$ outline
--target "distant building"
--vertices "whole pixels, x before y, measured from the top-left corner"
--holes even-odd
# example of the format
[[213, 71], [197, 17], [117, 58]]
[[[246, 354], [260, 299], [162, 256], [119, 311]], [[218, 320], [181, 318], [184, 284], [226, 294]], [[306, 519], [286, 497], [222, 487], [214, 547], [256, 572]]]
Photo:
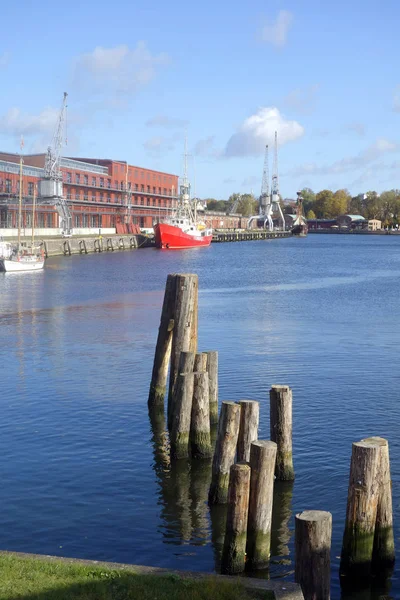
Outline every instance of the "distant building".
[[368, 220], [368, 230], [370, 231], [374, 231], [381, 230], [382, 228], [382, 221], [381, 221], [377, 219], [370, 219], [372, 220]]
[[307, 222], [309, 230], [321, 230], [334, 228], [338, 229], [338, 225], [336, 219], [308, 219]]
[[355, 229], [363, 229], [368, 227], [368, 222], [362, 215], [347, 214], [337, 217], [337, 222], [338, 226], [342, 228]]

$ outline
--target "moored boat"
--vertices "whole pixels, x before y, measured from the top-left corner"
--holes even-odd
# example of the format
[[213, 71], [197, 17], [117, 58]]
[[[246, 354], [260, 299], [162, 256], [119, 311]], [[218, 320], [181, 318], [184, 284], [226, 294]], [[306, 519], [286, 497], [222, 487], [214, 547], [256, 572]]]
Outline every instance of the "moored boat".
[[184, 174], [181, 186], [178, 200], [178, 204], [173, 214], [163, 222], [157, 223], [154, 227], [155, 239], [156, 247], [164, 249], [180, 249], [209, 246], [212, 240], [212, 229], [207, 227], [205, 223], [197, 218], [197, 200], [192, 201], [190, 197], [190, 186], [187, 175], [187, 154], [185, 149], [185, 161]]
[[292, 235], [302, 237], [306, 237], [308, 233], [308, 225], [306, 220], [303, 214], [303, 199], [301, 195], [301, 192], [297, 192], [297, 211], [296, 218], [293, 223], [291, 231]]

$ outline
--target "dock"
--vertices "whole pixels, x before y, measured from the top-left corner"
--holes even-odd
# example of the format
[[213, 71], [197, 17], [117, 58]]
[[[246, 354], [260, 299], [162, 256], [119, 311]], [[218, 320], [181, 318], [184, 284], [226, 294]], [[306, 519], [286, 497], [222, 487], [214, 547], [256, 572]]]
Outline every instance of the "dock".
[[242, 230], [232, 231], [214, 230], [212, 241], [213, 243], [232, 242], [251, 241], [283, 238], [287, 238], [292, 236], [291, 231], [278, 231], [256, 230]]

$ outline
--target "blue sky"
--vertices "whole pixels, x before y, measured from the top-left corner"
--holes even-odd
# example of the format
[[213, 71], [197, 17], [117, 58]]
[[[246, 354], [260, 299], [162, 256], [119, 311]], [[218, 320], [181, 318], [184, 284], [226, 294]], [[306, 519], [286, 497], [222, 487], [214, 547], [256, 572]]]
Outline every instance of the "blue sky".
[[0, 150], [18, 151], [20, 134], [24, 134], [26, 151], [44, 151], [51, 140], [55, 122], [64, 91], [68, 92], [68, 145], [63, 154], [128, 160], [132, 164], [182, 174], [183, 139], [187, 130], [192, 184], [195, 164], [197, 194], [203, 197], [227, 198], [232, 192], [260, 191], [265, 143], [271, 143], [276, 128], [280, 139], [279, 160], [280, 189], [283, 197], [294, 197], [300, 187], [339, 189], [346, 186], [352, 193], [400, 187], [397, 174], [400, 169], [400, 77], [398, 68], [400, 4], [394, 0], [381, 3], [371, 0], [327, 3], [311, 0], [226, 2], [182, 2], [166, 1], [101, 2], [71, 0], [65, 5], [43, 1], [39, 7], [27, 1], [8, 5], [0, 42]]

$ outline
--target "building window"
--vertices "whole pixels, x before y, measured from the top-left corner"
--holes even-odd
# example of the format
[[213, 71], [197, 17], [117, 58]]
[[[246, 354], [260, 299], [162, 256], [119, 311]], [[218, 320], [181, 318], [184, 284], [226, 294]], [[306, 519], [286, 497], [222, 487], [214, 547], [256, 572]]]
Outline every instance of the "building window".
[[156, 187], [153, 186], [153, 194], [157, 193], [156, 192]]
[[159, 190], [158, 193], [161, 194], [161, 187], [159, 187], [158, 190]]
[[150, 173], [147, 173], [147, 180], [150, 180], [151, 178], [151, 177]]
[[69, 171], [68, 173], [67, 171], [66, 178], [67, 183], [72, 183], [72, 175]]
[[167, 190], [165, 187], [163, 190], [164, 195], [167, 195]]
[[144, 205], [144, 200], [142, 196], [140, 203], [142, 205]]
[[138, 197], [136, 196], [134, 196], [134, 204], [136, 204], [137, 206], [138, 202]]
[[114, 188], [117, 189], [118, 189], [118, 182], [116, 179], [114, 182]]
[[96, 186], [96, 177], [92, 177], [92, 186]]
[[141, 188], [141, 192], [142, 192], [146, 191], [144, 190], [144, 186], [142, 183]]
[[75, 180], [76, 184], [80, 184], [80, 175], [81, 174], [77, 173], [75, 175]]
[[135, 184], [134, 188], [136, 192], [137, 190], [138, 192], [139, 187], [138, 189], [138, 184]]
[[111, 189], [111, 179], [108, 179], [107, 181], [107, 185], [108, 189]]
[[147, 198], [147, 206], [150, 206], [150, 200], [151, 199]]
[[75, 227], [80, 227], [80, 215], [75, 215]]
[[10, 179], [6, 179], [6, 191], [7, 193], [11, 193], [11, 181]]
[[71, 192], [69, 189], [67, 192], [67, 199], [70, 200], [71, 200]]
[[84, 194], [84, 201], [88, 201], [88, 194], [86, 191]]
[[100, 177], [100, 187], [103, 188], [104, 188], [104, 178], [102, 177]]
[[34, 190], [34, 183], [32, 182], [28, 182], [28, 194], [29, 196], [33, 196]]
[[123, 190], [124, 188], [124, 183], [122, 180], [120, 183], [120, 189]]
[[91, 197], [92, 201], [94, 201], [96, 200], [96, 193], [94, 192], [92, 192], [92, 199]]
[[76, 200], [80, 200], [80, 192], [78, 189], [76, 192]]
[[104, 193], [102, 192], [100, 192], [100, 202], [104, 202]]
[[144, 217], [140, 217], [140, 227], [143, 227], [141, 228], [145, 227], [145, 219]]
[[87, 185], [88, 185], [88, 175], [84, 175], [84, 184]]
[[107, 199], [107, 203], [111, 203], [111, 200], [112, 196], [110, 195], [108, 195]]

